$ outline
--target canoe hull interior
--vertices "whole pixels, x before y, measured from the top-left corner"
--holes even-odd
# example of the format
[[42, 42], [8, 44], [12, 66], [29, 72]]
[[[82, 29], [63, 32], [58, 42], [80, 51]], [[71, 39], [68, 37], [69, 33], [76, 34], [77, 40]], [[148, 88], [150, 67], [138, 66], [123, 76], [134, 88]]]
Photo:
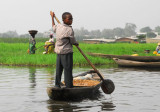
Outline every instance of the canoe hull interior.
[[[101, 86], [102, 83], [99, 79], [100, 83], [94, 86], [87, 87], [85, 86], [78, 86], [78, 87], [76, 86], [72, 88], [66, 88], [64, 87], [60, 88], [48, 87], [47, 89], [47, 93], [50, 99], [55, 100], [80, 100], [86, 98], [94, 98], [99, 97], [100, 93], [99, 89]], [[94, 73], [96, 72], [92, 70], [78, 75], [76, 76], [84, 76], [89, 73]]]
[[101, 85], [101, 83], [93, 87], [82, 87], [66, 88], [60, 88], [48, 87], [47, 90], [48, 95], [50, 99], [57, 100], [78, 100], [86, 98], [92, 98], [97, 97], [97, 94], [98, 96], [100, 92], [99, 89]]

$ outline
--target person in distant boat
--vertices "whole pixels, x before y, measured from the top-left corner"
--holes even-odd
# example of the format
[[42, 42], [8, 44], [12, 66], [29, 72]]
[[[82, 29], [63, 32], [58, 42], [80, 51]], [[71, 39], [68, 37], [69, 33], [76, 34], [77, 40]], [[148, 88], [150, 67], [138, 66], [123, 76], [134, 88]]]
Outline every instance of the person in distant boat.
[[66, 88], [72, 88], [73, 86], [73, 77], [72, 73], [73, 65], [73, 50], [72, 45], [76, 45], [77, 46], [79, 45], [74, 36], [74, 32], [71, 25], [73, 21], [72, 14], [68, 12], [63, 13], [62, 16], [63, 24], [58, 23], [56, 26], [54, 20], [55, 16], [54, 12], [50, 11], [50, 13], [52, 20], [52, 24], [53, 30], [56, 34], [56, 38], [55, 51], [57, 55], [56, 64], [56, 72], [55, 87], [60, 88], [61, 78], [63, 70], [64, 68], [64, 80]]
[[159, 42], [156, 48], [157, 53], [160, 54], [160, 44]]
[[50, 34], [50, 38], [48, 42], [47, 40], [45, 43], [45, 47], [44, 45], [45, 49], [45, 53], [44, 51], [43, 54], [47, 54], [54, 53], [55, 42], [54, 41], [53, 34]]

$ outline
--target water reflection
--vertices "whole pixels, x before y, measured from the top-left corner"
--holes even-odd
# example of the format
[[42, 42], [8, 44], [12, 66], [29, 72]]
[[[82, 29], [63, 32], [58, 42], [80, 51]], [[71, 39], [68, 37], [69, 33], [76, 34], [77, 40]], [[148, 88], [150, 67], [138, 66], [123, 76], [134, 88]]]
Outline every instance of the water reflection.
[[51, 68], [50, 70], [48, 67], [47, 72], [47, 84], [48, 82], [49, 86], [53, 86], [54, 84], [54, 82], [55, 78], [54, 80], [55, 76], [55, 69]]
[[66, 112], [73, 112], [74, 109], [77, 109], [77, 106], [76, 105], [74, 106], [69, 103], [70, 102], [66, 102], [60, 101], [62, 102], [58, 101], [48, 100], [47, 103], [49, 104], [48, 107], [47, 106], [49, 112], [63, 112], [61, 111]]
[[29, 70], [29, 76], [30, 86], [31, 88], [35, 88], [36, 84], [36, 73], [35, 75], [36, 71], [36, 68], [32, 67], [30, 67]]
[[[101, 97], [93, 99], [85, 99], [81, 101], [56, 101], [50, 100], [47, 94], [46, 89], [49, 85], [54, 84], [55, 68], [43, 68], [9, 67], [4, 67], [0, 66], [0, 100], [1, 98], [0, 107], [0, 111], [3, 112], [12, 112], [10, 111], [19, 112], [77, 112], [81, 111], [86, 112], [103, 112], [107, 111], [126, 112], [160, 112], [160, 106], [159, 101], [160, 103], [160, 72], [159, 74], [160, 69], [153, 69], [123, 68], [118, 67], [116, 68], [101, 68], [103, 67], [98, 68], [101, 73], [104, 74], [105, 79], [111, 79], [115, 84], [116, 88], [112, 95], [112, 96], [104, 94], [102, 90], [99, 89], [101, 93]], [[74, 74], [79, 74], [89, 70], [91, 68], [74, 68]]]
[[112, 103], [112, 101], [109, 102], [108, 100], [108, 102], [104, 101], [101, 102], [100, 100], [91, 100], [87, 99], [89, 100], [84, 100], [80, 102], [75, 102], [71, 101], [73, 102], [57, 101], [49, 100], [47, 101], [48, 107], [47, 105], [48, 111], [49, 112], [78, 112], [82, 111], [87, 112], [92, 112], [107, 111], [114, 111], [116, 106]]
[[103, 111], [111, 111], [115, 110], [115, 106], [116, 107], [112, 102], [102, 102], [101, 109]]

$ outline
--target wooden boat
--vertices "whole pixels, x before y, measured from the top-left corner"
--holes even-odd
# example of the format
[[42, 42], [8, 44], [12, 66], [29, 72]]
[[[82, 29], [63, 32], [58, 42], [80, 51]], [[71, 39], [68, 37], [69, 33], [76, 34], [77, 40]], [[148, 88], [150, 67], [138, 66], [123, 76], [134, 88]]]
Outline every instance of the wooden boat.
[[100, 81], [99, 82], [97, 85], [93, 86], [75, 86], [72, 88], [66, 88], [62, 85], [64, 84], [62, 84], [61, 88], [48, 87], [47, 90], [48, 95], [50, 99], [57, 100], [80, 100], [86, 98], [91, 98], [96, 97], [100, 95], [99, 89], [102, 83], [102, 82], [95, 71], [92, 70], [78, 75], [75, 77], [87, 76], [85, 75], [90, 74], [94, 77], [93, 78], [92, 80]]
[[124, 55], [114, 55], [108, 54], [94, 53], [88, 53], [88, 55], [101, 57], [106, 58], [111, 58], [109, 59], [117, 58], [122, 59], [135, 61], [146, 62], [160, 62], [160, 56], [138, 56]]
[[112, 59], [120, 66], [125, 67], [146, 67], [155, 68], [160, 67], [160, 62], [141, 62], [137, 61], [127, 60], [115, 58]]

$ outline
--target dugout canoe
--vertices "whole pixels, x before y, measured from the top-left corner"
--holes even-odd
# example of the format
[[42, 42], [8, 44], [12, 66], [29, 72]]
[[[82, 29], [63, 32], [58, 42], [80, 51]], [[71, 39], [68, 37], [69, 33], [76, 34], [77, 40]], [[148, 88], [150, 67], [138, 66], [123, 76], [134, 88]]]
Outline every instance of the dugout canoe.
[[99, 57], [112, 59], [115, 58], [129, 60], [135, 61], [146, 62], [160, 62], [160, 56], [138, 56], [124, 55], [114, 55], [108, 54], [94, 53], [88, 53], [88, 55], [93, 56]]
[[152, 68], [156, 68], [160, 67], [160, 62], [146, 62], [134, 61], [122, 59], [114, 58], [113, 59], [119, 66], [126, 67], [145, 67], [143, 68], [147, 67]]
[[93, 76], [93, 80], [101, 81], [100, 82], [100, 83], [94, 86], [75, 86], [72, 88], [65, 88], [65, 85], [64, 88], [62, 84], [61, 88], [48, 87], [47, 89], [47, 93], [50, 99], [55, 100], [81, 100], [87, 98], [92, 98], [90, 99], [97, 97], [101, 96], [100, 95], [100, 93], [99, 89], [102, 83], [102, 82], [95, 71], [91, 70], [91, 71], [86, 72], [78, 75], [74, 77], [85, 76], [88, 74], [91, 74], [95, 76]]

